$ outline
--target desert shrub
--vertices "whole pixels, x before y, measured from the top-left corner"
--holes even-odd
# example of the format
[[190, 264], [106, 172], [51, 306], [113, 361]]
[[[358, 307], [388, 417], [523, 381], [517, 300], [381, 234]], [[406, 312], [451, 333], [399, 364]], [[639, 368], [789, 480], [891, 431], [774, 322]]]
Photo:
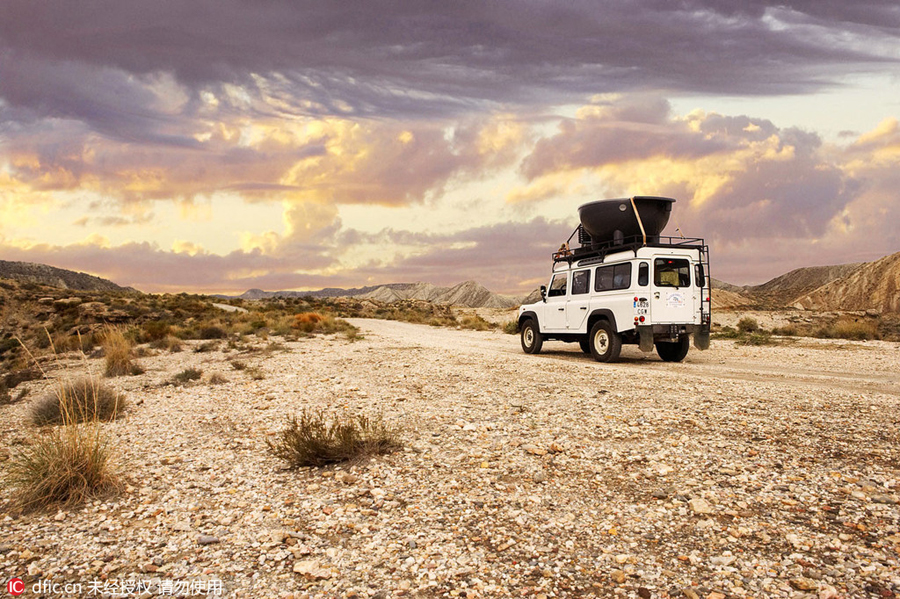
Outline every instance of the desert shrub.
[[180, 339], [173, 335], [168, 335], [163, 338], [151, 342], [149, 346], [155, 349], [166, 350], [172, 353], [176, 353], [182, 351], [183, 345]]
[[194, 348], [194, 353], [205, 353], [209, 352], [214, 351], [218, 348], [219, 343], [215, 341], [208, 341], [201, 344]]
[[13, 338], [6, 339], [0, 340], [0, 356], [2, 356], [8, 352], [15, 353], [18, 349], [20, 345], [19, 340]]
[[749, 333], [742, 336], [737, 342], [738, 345], [760, 346], [769, 345], [775, 345], [776, 341], [772, 337], [771, 333], [764, 331], [756, 331], [758, 332]]
[[841, 318], [836, 321], [828, 325], [817, 330], [815, 336], [821, 338], [839, 339], [860, 340], [869, 340], [879, 338], [878, 322], [872, 320], [845, 318]]
[[225, 384], [229, 380], [222, 375], [218, 373], [213, 373], [210, 377], [208, 381], [209, 384], [214, 385]]
[[30, 408], [30, 421], [37, 426], [113, 420], [122, 414], [125, 404], [125, 399], [106, 385], [88, 378], [62, 384], [54, 392], [38, 398]]
[[737, 324], [737, 328], [739, 332], [744, 333], [752, 333], [758, 331], [760, 328], [757, 320], [751, 317], [742, 317]]
[[233, 369], [238, 370], [244, 370], [247, 368], [247, 364], [245, 362], [238, 360], [231, 360], [230, 363]]
[[0, 378], [0, 384], [5, 385], [8, 389], [13, 389], [22, 383], [43, 378], [43, 374], [39, 368], [35, 366], [29, 366], [27, 367], [13, 369], [4, 376]]
[[772, 334], [776, 335], [785, 336], [800, 336], [801, 334], [800, 328], [795, 323], [790, 323], [782, 327], [776, 327], [772, 329]]
[[385, 424], [381, 418], [371, 418], [364, 416], [338, 415], [329, 421], [323, 414], [304, 410], [301, 414], [288, 420], [284, 429], [277, 434], [274, 440], [267, 439], [268, 448], [272, 454], [288, 463], [291, 468], [325, 465], [373, 455], [389, 453], [401, 447], [398, 430]]
[[249, 375], [252, 380], [262, 380], [265, 378], [265, 374], [262, 369], [256, 366], [250, 366], [245, 369], [245, 373]]
[[202, 376], [202, 370], [193, 368], [189, 368], [180, 372], [173, 377], [173, 383], [179, 385], [183, 385], [191, 381], [199, 380]]
[[222, 339], [227, 337], [228, 335], [226, 330], [219, 326], [211, 325], [200, 327], [197, 333], [198, 338], [206, 340], [215, 339]]
[[120, 328], [108, 327], [103, 333], [100, 341], [105, 357], [105, 374], [109, 377], [119, 376], [127, 374], [138, 374], [143, 371], [132, 361], [132, 345]]
[[710, 335], [714, 338], [719, 339], [738, 339], [742, 337], [742, 334], [736, 329], [732, 327], [728, 326], [723, 326], [720, 330]]
[[458, 326], [464, 329], [469, 329], [483, 331], [499, 327], [496, 323], [489, 322], [477, 314], [463, 317], [459, 322]]
[[293, 324], [291, 325], [293, 329], [301, 333], [310, 334], [320, 333], [327, 334], [342, 332], [349, 337], [358, 333], [358, 329], [343, 319], [336, 318], [329, 314], [322, 314], [315, 312], [304, 312], [295, 315]]
[[114, 466], [115, 450], [96, 421], [90, 424], [79, 425], [70, 423], [46, 431], [17, 452], [12, 454], [6, 468], [6, 482], [15, 488], [13, 500], [26, 510], [39, 509], [56, 503], [67, 504], [79, 503], [89, 498], [117, 490], [121, 485]]
[[502, 329], [505, 334], [514, 335], [518, 334], [519, 330], [518, 329], [518, 323], [515, 321], [509, 321], [504, 324]]
[[142, 326], [141, 341], [144, 342], [151, 342], [163, 340], [171, 334], [171, 325], [165, 322], [157, 320], [153, 320], [144, 323]]

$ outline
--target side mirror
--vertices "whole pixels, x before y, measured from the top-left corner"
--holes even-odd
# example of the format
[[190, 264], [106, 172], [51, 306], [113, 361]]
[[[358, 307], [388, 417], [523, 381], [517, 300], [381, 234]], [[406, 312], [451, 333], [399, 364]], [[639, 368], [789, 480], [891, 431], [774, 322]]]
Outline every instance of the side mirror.
[[540, 287], [540, 291], [541, 297], [543, 302], [546, 302], [546, 292], [547, 290], [545, 285], [541, 285]]

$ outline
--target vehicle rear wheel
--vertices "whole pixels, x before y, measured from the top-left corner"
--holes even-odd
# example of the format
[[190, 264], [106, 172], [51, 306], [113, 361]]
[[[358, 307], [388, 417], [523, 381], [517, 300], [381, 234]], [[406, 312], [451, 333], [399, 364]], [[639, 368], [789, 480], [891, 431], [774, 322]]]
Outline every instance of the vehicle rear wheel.
[[657, 353], [663, 361], [670, 362], [679, 362], [683, 361], [688, 353], [690, 346], [690, 339], [689, 335], [682, 335], [678, 341], [670, 342], [657, 341], [656, 344]]
[[592, 326], [589, 338], [590, 351], [595, 360], [602, 362], [613, 362], [618, 359], [621, 349], [621, 338], [611, 325], [608, 320], [600, 320]]
[[584, 340], [579, 341], [579, 345], [583, 353], [587, 354], [591, 354], [590, 344], [589, 340], [586, 339]]
[[524, 352], [530, 354], [538, 354], [541, 350], [543, 339], [537, 325], [533, 319], [528, 319], [522, 324], [521, 333], [521, 344]]

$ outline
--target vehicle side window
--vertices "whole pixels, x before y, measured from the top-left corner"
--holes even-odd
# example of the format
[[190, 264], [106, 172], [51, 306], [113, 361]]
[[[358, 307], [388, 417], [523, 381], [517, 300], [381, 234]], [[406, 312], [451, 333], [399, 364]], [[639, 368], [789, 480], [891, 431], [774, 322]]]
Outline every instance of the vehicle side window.
[[582, 270], [573, 273], [572, 282], [572, 295], [583, 294], [588, 293], [590, 286], [590, 270]]
[[598, 292], [625, 289], [631, 287], [631, 272], [632, 266], [630, 262], [621, 264], [599, 267], [596, 270], [594, 291]]
[[638, 285], [642, 287], [649, 285], [649, 264], [646, 262], [641, 262], [639, 266]]
[[548, 297], [564, 296], [566, 295], [567, 273], [563, 273], [554, 275], [548, 293]]
[[683, 259], [661, 258], [654, 259], [654, 284], [657, 286], [680, 287], [690, 287], [690, 265], [688, 260]]
[[695, 264], [695, 285], [701, 288], [705, 286], [705, 275], [703, 265], [698, 263], [699, 264]]

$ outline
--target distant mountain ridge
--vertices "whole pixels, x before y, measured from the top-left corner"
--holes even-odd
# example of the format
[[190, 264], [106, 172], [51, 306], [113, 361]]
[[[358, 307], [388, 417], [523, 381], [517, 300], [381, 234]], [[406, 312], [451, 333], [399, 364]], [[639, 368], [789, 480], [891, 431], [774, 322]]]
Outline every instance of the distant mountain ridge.
[[740, 287], [713, 280], [713, 300], [714, 308], [758, 307], [763, 308], [789, 308], [828, 311], [855, 311], [900, 312], [900, 251], [873, 262], [798, 268], [760, 285]]
[[130, 287], [122, 287], [106, 279], [83, 273], [36, 263], [9, 261], [0, 260], [0, 278], [12, 279], [27, 283], [34, 283], [64, 289], [87, 291], [140, 292]]
[[316, 291], [283, 291], [269, 292], [257, 289], [252, 289], [238, 296], [239, 299], [264, 299], [274, 297], [350, 297], [387, 302], [402, 300], [421, 300], [433, 303], [476, 308], [482, 307], [508, 309], [522, 304], [523, 296], [511, 296], [494, 293], [475, 281], [467, 281], [450, 287], [437, 286], [430, 283], [397, 283], [348, 289], [328, 288]]

